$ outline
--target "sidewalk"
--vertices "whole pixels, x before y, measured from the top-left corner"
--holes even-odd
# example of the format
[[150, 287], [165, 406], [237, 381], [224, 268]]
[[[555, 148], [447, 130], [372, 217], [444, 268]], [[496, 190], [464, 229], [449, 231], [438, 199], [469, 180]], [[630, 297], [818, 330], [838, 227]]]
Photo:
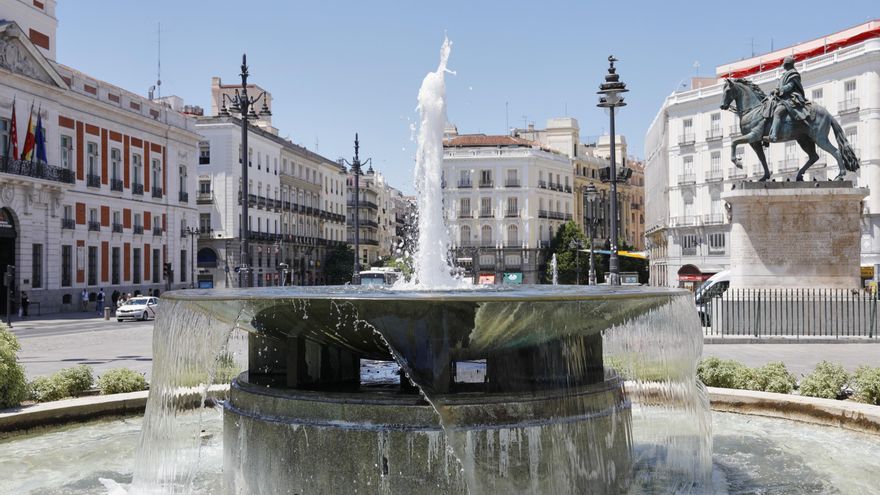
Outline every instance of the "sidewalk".
[[[18, 334], [23, 331], [37, 328], [54, 327], [67, 324], [104, 321], [103, 316], [99, 316], [94, 310], [83, 312], [71, 312], [44, 314], [37, 316], [29, 316], [25, 318], [19, 318], [13, 315], [12, 324], [13, 333]], [[2, 321], [6, 323], [5, 314]], [[111, 320], [113, 320], [113, 314], [111, 310]]]

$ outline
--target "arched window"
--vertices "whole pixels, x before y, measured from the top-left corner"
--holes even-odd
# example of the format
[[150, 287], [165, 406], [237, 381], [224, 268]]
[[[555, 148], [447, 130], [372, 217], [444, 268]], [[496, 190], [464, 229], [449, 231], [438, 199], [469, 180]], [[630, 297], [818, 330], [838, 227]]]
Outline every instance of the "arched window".
[[198, 251], [197, 256], [197, 262], [199, 267], [210, 268], [217, 268], [217, 253], [213, 249], [209, 248], [203, 248]]
[[518, 227], [515, 225], [509, 225], [507, 228], [507, 246], [511, 247], [515, 247], [519, 245], [518, 234]]
[[469, 226], [462, 226], [460, 229], [460, 246], [469, 246], [471, 242], [471, 230]]
[[493, 242], [492, 241], [492, 228], [488, 225], [484, 225], [481, 229], [481, 245], [486, 246], [492, 246]]

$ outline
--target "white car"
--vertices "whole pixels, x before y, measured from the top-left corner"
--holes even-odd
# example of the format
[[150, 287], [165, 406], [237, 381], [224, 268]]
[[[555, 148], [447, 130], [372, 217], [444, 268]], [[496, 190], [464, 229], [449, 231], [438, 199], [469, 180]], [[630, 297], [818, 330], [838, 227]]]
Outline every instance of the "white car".
[[144, 296], [142, 297], [134, 297], [117, 308], [116, 313], [117, 322], [124, 319], [141, 320], [153, 319], [156, 315], [156, 311], [158, 307], [158, 298]]

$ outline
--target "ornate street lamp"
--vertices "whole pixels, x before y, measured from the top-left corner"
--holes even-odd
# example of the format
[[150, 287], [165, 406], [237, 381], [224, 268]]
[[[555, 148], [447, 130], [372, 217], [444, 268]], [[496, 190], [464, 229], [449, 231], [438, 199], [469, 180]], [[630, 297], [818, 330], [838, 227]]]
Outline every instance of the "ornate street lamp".
[[[186, 227], [184, 232], [189, 235], [191, 240], [191, 245], [190, 254], [191, 260], [194, 253], [194, 241], [195, 237], [201, 234], [200, 228]], [[190, 283], [190, 287], [195, 288], [194, 267], [195, 263], [190, 262], [191, 268]]]
[[360, 283], [359, 276], [360, 269], [359, 258], [359, 178], [361, 174], [361, 167], [371, 163], [371, 158], [366, 159], [362, 164], [359, 158], [359, 142], [358, 135], [356, 132], [354, 146], [355, 153], [351, 163], [343, 158], [341, 160], [350, 167], [354, 176], [354, 224], [355, 246], [355, 251], [352, 280], [352, 284], [356, 285]]
[[[250, 272], [249, 220], [248, 153], [248, 121], [257, 119], [264, 116], [272, 116], [267, 104], [266, 92], [263, 92], [255, 97], [247, 96], [247, 79], [249, 75], [246, 59], [246, 54], [243, 54], [241, 69], [241, 90], [236, 89], [234, 97], [221, 92], [221, 107], [217, 115], [223, 117], [229, 117], [231, 112], [239, 115], [241, 122], [241, 178], [242, 182], [241, 191], [241, 244], [239, 282], [239, 287], [249, 287], [251, 283]], [[255, 112], [254, 107], [262, 98], [262, 105], [259, 115]], [[227, 109], [227, 101], [230, 105]]]
[[605, 77], [605, 83], [601, 84], [597, 94], [601, 95], [597, 106], [609, 109], [610, 119], [610, 182], [611, 186], [610, 211], [611, 229], [609, 267], [609, 274], [608, 279], [610, 285], [620, 285], [618, 248], [617, 187], [618, 180], [616, 167], [615, 122], [615, 108], [622, 107], [626, 105], [621, 94], [628, 91], [625, 83], [621, 82], [614, 66], [617, 59], [612, 55], [608, 57], [609, 65], [608, 72]]
[[597, 280], [595, 268], [594, 249], [595, 240], [596, 236], [595, 231], [596, 227], [602, 220], [598, 213], [597, 203], [599, 194], [592, 182], [585, 189], [584, 193], [586, 218], [585, 219], [589, 228], [590, 244], [590, 257], [589, 264], [588, 285], [597, 285]]

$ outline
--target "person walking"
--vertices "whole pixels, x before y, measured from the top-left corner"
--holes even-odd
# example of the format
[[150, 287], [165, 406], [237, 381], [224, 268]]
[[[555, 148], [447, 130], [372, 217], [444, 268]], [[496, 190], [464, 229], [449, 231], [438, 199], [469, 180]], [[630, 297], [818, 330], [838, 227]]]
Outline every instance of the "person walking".
[[115, 311], [115, 310], [118, 306], [118, 302], [120, 298], [120, 294], [118, 290], [114, 290], [112, 294], [111, 295], [112, 308], [111, 309]]
[[25, 319], [28, 315], [29, 299], [25, 291], [21, 291], [20, 302], [20, 306], [22, 311], [20, 317]]
[[84, 288], [81, 293], [81, 309], [84, 313], [88, 309], [89, 295], [87, 289]]
[[96, 307], [97, 313], [99, 317], [103, 314], [105, 295], [102, 287], [98, 293], [96, 299]]

